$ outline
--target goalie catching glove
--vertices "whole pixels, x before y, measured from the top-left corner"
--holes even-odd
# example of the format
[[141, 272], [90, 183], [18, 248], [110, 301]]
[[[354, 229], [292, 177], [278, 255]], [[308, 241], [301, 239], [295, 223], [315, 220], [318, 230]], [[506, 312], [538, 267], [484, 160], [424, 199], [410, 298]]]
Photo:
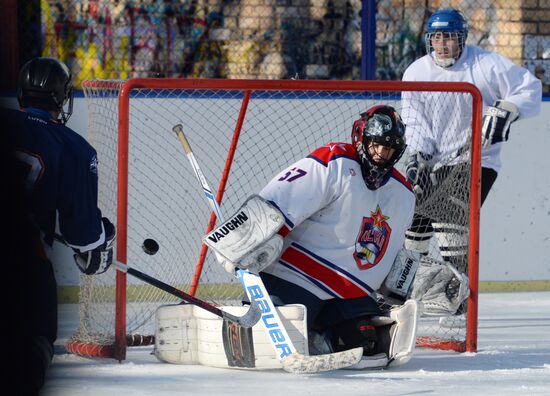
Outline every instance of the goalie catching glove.
[[283, 238], [276, 233], [284, 225], [284, 217], [278, 209], [258, 195], [252, 195], [238, 211], [221, 225], [208, 234], [203, 239], [204, 243], [214, 250], [217, 259], [227, 272], [234, 274], [236, 268], [246, 269], [254, 273], [258, 273], [278, 259], [283, 247]]
[[384, 286], [390, 296], [396, 295], [404, 299], [414, 299], [423, 303], [424, 313], [430, 315], [444, 315], [455, 314], [464, 300], [469, 297], [469, 282], [467, 276], [461, 273], [449, 263], [437, 261], [410, 250], [402, 249], [397, 255], [390, 272], [386, 278]]
[[74, 259], [81, 272], [87, 275], [94, 275], [106, 272], [112, 263], [113, 257], [113, 247], [116, 235], [115, 227], [107, 218], [103, 217], [102, 222], [105, 234], [105, 239], [104, 243], [92, 250], [82, 252], [75, 250]]
[[515, 121], [519, 116], [518, 108], [513, 103], [499, 100], [492, 106], [487, 107], [483, 119], [482, 131], [483, 147], [486, 148], [493, 144], [508, 140], [511, 123]]

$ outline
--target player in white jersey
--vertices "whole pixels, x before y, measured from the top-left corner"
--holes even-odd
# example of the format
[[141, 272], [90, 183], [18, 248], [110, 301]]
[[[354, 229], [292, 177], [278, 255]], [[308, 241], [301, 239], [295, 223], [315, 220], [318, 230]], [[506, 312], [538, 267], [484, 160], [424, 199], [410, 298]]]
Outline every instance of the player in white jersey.
[[[481, 203], [485, 201], [501, 167], [500, 154], [503, 142], [508, 139], [510, 125], [514, 120], [535, 116], [541, 111], [541, 82], [526, 69], [516, 65], [503, 56], [472, 45], [465, 45], [468, 33], [468, 25], [461, 13], [454, 9], [442, 9], [434, 13], [428, 21], [425, 39], [428, 54], [410, 64], [403, 76], [403, 81], [426, 81], [469, 82], [477, 86], [482, 95], [484, 108], [481, 195]], [[403, 94], [403, 118], [407, 128], [407, 142], [411, 154], [407, 163], [407, 178], [413, 185], [419, 204], [429, 197], [434, 179], [441, 183], [440, 178], [449, 173], [450, 168], [465, 162], [469, 155], [469, 150], [464, 150], [471, 134], [471, 101], [466, 98], [441, 99], [446, 93], [420, 93], [408, 92]], [[467, 231], [464, 225], [437, 223], [419, 215], [415, 215], [412, 228], [407, 233], [407, 247], [427, 253], [431, 237], [435, 234], [444, 259], [454, 262], [459, 268], [464, 269], [467, 246]], [[451, 140], [442, 137], [449, 134], [450, 127], [455, 138]]]

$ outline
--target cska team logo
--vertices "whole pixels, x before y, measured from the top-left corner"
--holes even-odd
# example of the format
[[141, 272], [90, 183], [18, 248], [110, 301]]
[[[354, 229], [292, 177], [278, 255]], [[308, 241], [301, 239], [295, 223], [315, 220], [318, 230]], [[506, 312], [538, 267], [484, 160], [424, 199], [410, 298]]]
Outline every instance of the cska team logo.
[[358, 235], [355, 245], [355, 251], [353, 255], [358, 267], [362, 270], [368, 269], [377, 265], [384, 255], [391, 235], [391, 229], [389, 225], [386, 221], [390, 218], [383, 215], [381, 209], [377, 206], [376, 211], [371, 213], [371, 217], [364, 217]]

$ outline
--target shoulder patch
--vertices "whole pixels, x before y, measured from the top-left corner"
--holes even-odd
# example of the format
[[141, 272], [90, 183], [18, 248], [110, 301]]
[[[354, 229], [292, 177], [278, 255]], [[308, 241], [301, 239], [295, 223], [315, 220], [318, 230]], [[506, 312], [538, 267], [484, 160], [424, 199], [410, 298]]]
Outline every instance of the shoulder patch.
[[339, 142], [333, 142], [335, 143], [330, 143], [315, 150], [310, 154], [306, 157], [318, 161], [321, 165], [327, 166], [329, 162], [338, 158], [344, 157], [350, 159], [354, 161], [358, 161], [357, 152], [353, 145], [349, 143]]

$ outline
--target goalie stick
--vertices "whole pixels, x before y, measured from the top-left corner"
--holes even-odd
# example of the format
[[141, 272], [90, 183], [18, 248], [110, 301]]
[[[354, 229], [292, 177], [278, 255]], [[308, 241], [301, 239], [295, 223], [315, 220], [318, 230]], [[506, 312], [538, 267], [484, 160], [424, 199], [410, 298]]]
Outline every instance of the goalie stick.
[[[236, 273], [251, 302], [255, 302], [261, 305], [261, 318], [269, 340], [278, 357], [285, 371], [293, 373], [315, 373], [348, 367], [360, 361], [363, 353], [363, 348], [359, 347], [335, 353], [309, 356], [298, 353], [289, 336], [259, 275], [250, 272], [244, 269], [237, 269]], [[195, 158], [190, 145], [185, 135], [181, 124], [177, 124], [172, 128], [181, 142], [183, 149], [193, 168], [195, 174], [211, 207], [219, 220], [223, 221], [221, 210]]]
[[[255, 301], [243, 316], [239, 317], [226, 312], [207, 302], [199, 299], [157, 279], [125, 264], [115, 261], [115, 265], [117, 270], [127, 273], [135, 277], [183, 300], [189, 303], [197, 306], [222, 318], [246, 328], [250, 328], [260, 320], [261, 314], [260, 308]], [[61, 235], [55, 234], [53, 239], [67, 246], [69, 246]]]

